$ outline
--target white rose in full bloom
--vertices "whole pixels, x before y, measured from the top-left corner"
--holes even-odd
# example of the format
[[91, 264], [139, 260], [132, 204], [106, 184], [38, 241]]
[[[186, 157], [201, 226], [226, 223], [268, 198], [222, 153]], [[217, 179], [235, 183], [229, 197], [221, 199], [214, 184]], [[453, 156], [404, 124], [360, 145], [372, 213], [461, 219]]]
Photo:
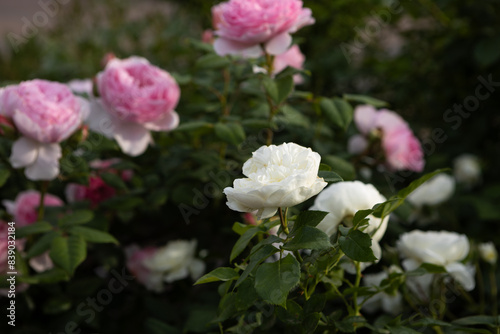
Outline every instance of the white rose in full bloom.
[[[402, 303], [403, 299], [401, 294], [397, 290], [395, 295], [391, 295], [385, 292], [380, 292], [370, 298], [363, 304], [362, 309], [369, 313], [374, 313], [380, 309], [382, 309], [384, 312], [395, 316], [401, 313], [403, 308]], [[363, 285], [370, 287], [379, 287], [384, 279], [388, 279], [388, 273], [384, 271], [379, 273], [373, 274], [363, 274]], [[361, 297], [361, 302], [365, 299]]]
[[196, 242], [195, 240], [190, 241], [180, 240], [172, 241], [165, 246], [156, 250], [154, 254], [151, 257], [144, 260], [144, 266], [152, 272], [163, 273], [163, 280], [168, 283], [188, 277], [190, 274], [193, 279], [201, 277], [205, 268], [204, 262], [195, 258]]
[[272, 217], [280, 207], [285, 208], [294, 206], [305, 201], [320, 192], [328, 184], [322, 179], [317, 176], [321, 159], [320, 155], [309, 148], [302, 147], [294, 143], [285, 143], [281, 145], [263, 146], [253, 153], [252, 157], [243, 166], [243, 174], [248, 178], [236, 179], [232, 186], [224, 189], [227, 199], [227, 206], [233, 210], [241, 212], [250, 212], [257, 211], [256, 216], [260, 219]]
[[[365, 184], [359, 181], [349, 181], [347, 182], [341, 182], [332, 184], [319, 194], [310, 210], [324, 211], [329, 213], [317, 227], [317, 228], [330, 235], [337, 231], [338, 225], [343, 222], [348, 224], [357, 211], [361, 210], [370, 209], [376, 204], [387, 201], [385, 197], [379, 193], [377, 189], [371, 184]], [[370, 234], [373, 240], [377, 242], [381, 240], [386, 230], [389, 217], [385, 217], [383, 221], [379, 218], [369, 215], [369, 224], [364, 232]]]
[[457, 182], [465, 184], [468, 188], [478, 183], [481, 179], [481, 168], [478, 157], [470, 154], [462, 154], [454, 160], [454, 165], [453, 172]]
[[[468, 291], [472, 290], [475, 286], [474, 275], [468, 267], [460, 262], [466, 258], [469, 252], [470, 247], [469, 242], [466, 236], [454, 232], [440, 231], [426, 231], [414, 230], [401, 236], [397, 243], [397, 248], [403, 258], [402, 264], [405, 270], [409, 271], [417, 268], [423, 263], [428, 263], [444, 267], [450, 275]], [[423, 286], [423, 291], [427, 288]]]
[[491, 242], [486, 242], [488, 243], [483, 243], [478, 245], [479, 254], [483, 260], [491, 264], [495, 264], [497, 261], [498, 257], [498, 253], [493, 243]]
[[453, 195], [455, 188], [455, 181], [453, 177], [449, 175], [445, 174], [438, 174], [432, 178], [427, 181], [419, 187], [412, 192], [407, 198], [408, 201], [416, 207], [419, 208], [425, 205], [436, 205], [441, 203], [449, 199]]

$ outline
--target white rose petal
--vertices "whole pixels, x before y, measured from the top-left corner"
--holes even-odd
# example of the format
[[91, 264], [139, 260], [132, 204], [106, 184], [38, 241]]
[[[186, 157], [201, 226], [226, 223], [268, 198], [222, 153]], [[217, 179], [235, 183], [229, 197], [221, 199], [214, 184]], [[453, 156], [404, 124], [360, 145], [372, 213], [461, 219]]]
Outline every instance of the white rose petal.
[[328, 184], [322, 179], [317, 176], [321, 158], [318, 153], [313, 152], [310, 148], [306, 148], [293, 143], [285, 143], [278, 146], [273, 145], [260, 147], [243, 166], [243, 173], [247, 178], [234, 180], [233, 187], [228, 187], [224, 189], [228, 202], [228, 207], [238, 212], [250, 212], [257, 211], [256, 216], [260, 219], [272, 217], [280, 207], [284, 208], [293, 206], [303, 202], [320, 192]]
[[486, 242], [488, 243], [483, 243], [478, 245], [479, 254], [483, 260], [491, 264], [495, 264], [497, 261], [498, 257], [498, 253], [496, 249], [494, 244], [491, 242]]
[[423, 184], [412, 192], [406, 199], [417, 208], [421, 207], [424, 205], [436, 205], [446, 201], [452, 196], [455, 190], [455, 181], [453, 177], [449, 175], [445, 174], [438, 174]]
[[481, 168], [479, 160], [476, 156], [469, 154], [464, 154], [457, 157], [454, 161], [454, 166], [453, 170], [454, 176], [457, 182], [465, 184], [468, 188], [480, 182], [481, 178]]

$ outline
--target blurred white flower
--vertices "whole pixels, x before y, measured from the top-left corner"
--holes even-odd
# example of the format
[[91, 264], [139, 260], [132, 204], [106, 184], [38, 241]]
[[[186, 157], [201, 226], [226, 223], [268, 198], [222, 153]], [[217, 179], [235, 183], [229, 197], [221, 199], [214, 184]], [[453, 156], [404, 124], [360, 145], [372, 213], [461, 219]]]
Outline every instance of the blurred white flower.
[[[404, 269], [408, 271], [414, 270], [424, 263], [428, 263], [444, 267], [450, 275], [468, 291], [472, 290], [475, 286], [474, 275], [468, 267], [460, 262], [466, 258], [469, 252], [470, 247], [469, 242], [466, 236], [454, 232], [440, 231], [426, 231], [415, 230], [408, 233], [402, 234], [397, 243], [397, 248], [400, 254], [403, 259], [402, 264]], [[429, 284], [420, 282], [421, 290], [427, 290], [433, 277], [425, 278], [425, 275], [418, 279], [422, 280], [427, 279]]]
[[165, 247], [160, 248], [149, 258], [144, 261], [145, 267], [154, 272], [162, 272], [164, 281], [168, 283], [188, 277], [190, 274], [193, 279], [201, 277], [205, 268], [204, 262], [195, 258], [196, 242], [195, 240], [190, 241], [180, 240], [169, 242]]
[[453, 177], [449, 175], [445, 174], [438, 174], [423, 184], [412, 192], [407, 198], [408, 201], [416, 207], [419, 208], [425, 205], [436, 205], [446, 201], [453, 195], [455, 188], [455, 181]]
[[462, 154], [455, 159], [453, 163], [453, 171], [456, 181], [470, 187], [480, 182], [481, 178], [481, 168], [478, 157], [470, 154]]
[[[351, 226], [352, 219], [356, 212], [360, 210], [370, 209], [376, 204], [385, 202], [386, 198], [380, 194], [376, 188], [370, 184], [365, 184], [359, 181], [349, 181], [336, 183], [329, 186], [319, 194], [310, 210], [314, 210], [328, 212], [328, 215], [316, 227], [330, 236], [335, 233], [342, 222], [347, 226]], [[376, 258], [380, 260], [382, 252], [379, 243], [383, 236], [386, 230], [389, 218], [390, 217], [386, 217], [382, 220], [371, 215], [368, 216], [369, 221], [368, 225], [364, 232], [369, 234], [372, 238], [372, 249]], [[355, 271], [352, 261], [346, 259], [341, 266], [350, 273], [354, 273]], [[361, 265], [362, 270], [372, 263], [363, 262]]]
[[319, 154], [311, 150], [293, 143], [285, 143], [281, 145], [263, 146], [253, 153], [252, 157], [243, 166], [243, 174], [248, 178], [236, 179], [232, 187], [228, 187], [224, 189], [227, 199], [227, 206], [233, 210], [241, 212], [252, 212], [257, 210], [256, 215], [259, 219], [271, 218], [280, 207], [285, 208], [294, 206], [305, 201], [320, 192], [327, 184], [322, 178], [317, 177], [321, 158]]
[[497, 262], [498, 258], [498, 253], [496, 249], [494, 244], [491, 242], [485, 242], [487, 243], [482, 243], [478, 245], [479, 254], [483, 260], [491, 264], [495, 264]]
[[[370, 298], [363, 304], [362, 309], [369, 313], [374, 313], [380, 309], [381, 309], [386, 313], [390, 314], [394, 316], [400, 314], [402, 311], [402, 301], [403, 299], [398, 290], [394, 295], [389, 294], [385, 292], [380, 292]], [[389, 276], [387, 272], [384, 271], [379, 273], [373, 274], [367, 274], [363, 275], [363, 285], [370, 287], [378, 287], [382, 284], [380, 283]], [[361, 297], [361, 302], [365, 299]]]

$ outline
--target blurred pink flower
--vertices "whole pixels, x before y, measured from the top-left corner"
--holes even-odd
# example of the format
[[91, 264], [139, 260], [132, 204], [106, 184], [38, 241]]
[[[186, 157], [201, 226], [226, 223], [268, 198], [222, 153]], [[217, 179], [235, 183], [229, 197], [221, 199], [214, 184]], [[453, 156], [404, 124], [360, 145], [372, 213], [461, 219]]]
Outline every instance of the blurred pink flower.
[[66, 85], [59, 83], [36, 79], [36, 80], [22, 82], [18, 85], [8, 86], [0, 91], [0, 114], [12, 119], [16, 127], [23, 136], [13, 144], [10, 162], [14, 168], [26, 167], [25, 174], [30, 180], [53, 180], [59, 173], [59, 160], [61, 156], [60, 142], [68, 138], [80, 126], [88, 111], [88, 104], [82, 99], [75, 97]]
[[[273, 73], [277, 74], [283, 70], [288, 66], [293, 67], [297, 69], [303, 69], [303, 65], [305, 60], [305, 56], [302, 53], [297, 45], [293, 45], [293, 46], [289, 48], [286, 52], [276, 56], [274, 59], [274, 64]], [[300, 74], [293, 75], [293, 77], [295, 84], [301, 84], [304, 80]]]
[[65, 193], [67, 201], [71, 203], [84, 200], [89, 200], [94, 208], [96, 206], [101, 202], [107, 199], [114, 197], [116, 193], [116, 189], [105, 183], [99, 175], [100, 172], [104, 172], [118, 174], [125, 181], [129, 181], [133, 175], [133, 170], [126, 170], [120, 171], [112, 168], [111, 166], [121, 161], [116, 158], [115, 159], [101, 160], [94, 160], [89, 163], [90, 167], [97, 170], [94, 174], [90, 176], [88, 186], [72, 183], [70, 183], [66, 186]]
[[217, 38], [214, 43], [214, 48], [217, 54], [221, 55], [234, 54], [250, 57], [258, 57], [263, 54], [262, 45], [267, 53], [274, 55], [278, 55], [285, 52], [291, 44], [292, 40], [290, 34], [295, 32], [304, 26], [310, 25], [315, 22], [310, 9], [304, 8], [301, 0], [230, 0], [212, 7], [213, 24]]
[[[13, 216], [17, 227], [25, 226], [33, 223], [37, 221], [37, 209], [39, 206], [41, 197], [39, 191], [30, 190], [18, 193], [15, 201], [3, 200], [2, 204], [6, 207], [6, 211]], [[44, 206], [63, 206], [64, 204], [60, 198], [50, 194], [45, 194], [44, 199]]]
[[203, 31], [202, 36], [202, 42], [209, 44], [213, 44], [214, 40], [214, 34], [213, 30], [209, 29], [207, 29]]
[[350, 138], [348, 145], [348, 149], [350, 153], [357, 154], [361, 153], [368, 147], [369, 141], [365, 139], [373, 135], [377, 136], [381, 136], [381, 143], [384, 151], [387, 167], [391, 170], [409, 170], [419, 172], [423, 170], [425, 163], [422, 148], [420, 143], [413, 133], [408, 124], [399, 115], [392, 111], [386, 109], [382, 109], [378, 111], [373, 107], [368, 105], [357, 106], [354, 112], [354, 121], [358, 129], [362, 135], [356, 135]]
[[116, 140], [123, 152], [131, 156], [136, 156], [143, 153], [152, 139], [149, 131], [168, 131], [177, 127], [179, 122], [178, 114], [174, 110], [180, 98], [180, 89], [175, 80], [169, 73], [149, 63], [146, 59], [139, 57], [131, 57], [123, 60], [116, 58], [112, 59], [108, 62], [104, 71], [99, 73], [97, 77], [97, 85], [101, 98], [93, 101], [89, 120], [89, 127], [93, 130]]

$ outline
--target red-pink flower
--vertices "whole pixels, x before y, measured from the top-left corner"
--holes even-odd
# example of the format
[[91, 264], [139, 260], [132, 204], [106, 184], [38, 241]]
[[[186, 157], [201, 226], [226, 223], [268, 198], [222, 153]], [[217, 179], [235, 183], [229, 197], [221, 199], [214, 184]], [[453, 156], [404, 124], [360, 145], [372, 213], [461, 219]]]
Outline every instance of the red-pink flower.
[[361, 105], [356, 108], [354, 112], [354, 120], [357, 127], [362, 135], [356, 135], [350, 138], [348, 148], [350, 152], [358, 154], [364, 151], [369, 146], [369, 136], [380, 136], [387, 167], [391, 170], [409, 170], [419, 172], [423, 170], [425, 163], [421, 145], [406, 122], [399, 115], [392, 111], [386, 109], [382, 109], [378, 111], [373, 107], [368, 105]]
[[290, 35], [304, 26], [313, 24], [314, 20], [310, 9], [304, 8], [301, 0], [231, 0], [212, 7], [212, 14], [215, 33], [218, 37], [214, 43], [215, 52], [220, 55], [237, 54], [249, 57], [257, 57], [263, 54], [262, 46], [266, 52], [273, 55], [278, 55], [285, 52], [291, 44], [292, 39]]
[[14, 168], [26, 167], [25, 174], [30, 180], [53, 180], [59, 173], [59, 160], [61, 156], [60, 142], [68, 138], [80, 125], [86, 116], [88, 107], [86, 102], [82, 99], [75, 97], [67, 86], [60, 83], [37, 79], [23, 82], [18, 85], [10, 86], [0, 90], [0, 114], [12, 119], [16, 127], [23, 136], [16, 141], [13, 146], [10, 161]]
[[[38, 213], [37, 210], [40, 204], [41, 195], [38, 191], [28, 190], [18, 194], [15, 201], [5, 200], [1, 201], [5, 207], [8, 213], [13, 216], [17, 227], [25, 226], [36, 222]], [[59, 198], [50, 194], [45, 194], [44, 199], [44, 206], [60, 206], [64, 205], [63, 201]]]
[[99, 175], [100, 172], [119, 174], [123, 181], [129, 181], [133, 175], [133, 170], [127, 170], [119, 171], [111, 167], [120, 161], [120, 159], [109, 159], [107, 160], [95, 160], [90, 162], [89, 166], [97, 170], [89, 179], [89, 183], [87, 186], [73, 183], [69, 183], [66, 187], [65, 192], [67, 201], [71, 203], [78, 201], [89, 200], [94, 207], [103, 201], [115, 196], [116, 190], [112, 187], [104, 182], [104, 181]]
[[133, 157], [143, 153], [152, 139], [149, 131], [168, 131], [177, 127], [179, 122], [178, 114], [174, 110], [180, 98], [180, 89], [175, 80], [169, 73], [149, 63], [146, 59], [138, 57], [131, 57], [123, 60], [117, 58], [111, 59], [107, 64], [104, 71], [99, 73], [97, 77], [97, 85], [101, 98], [94, 101], [89, 119], [89, 125], [91, 129], [112, 138], [116, 139], [123, 152]]

